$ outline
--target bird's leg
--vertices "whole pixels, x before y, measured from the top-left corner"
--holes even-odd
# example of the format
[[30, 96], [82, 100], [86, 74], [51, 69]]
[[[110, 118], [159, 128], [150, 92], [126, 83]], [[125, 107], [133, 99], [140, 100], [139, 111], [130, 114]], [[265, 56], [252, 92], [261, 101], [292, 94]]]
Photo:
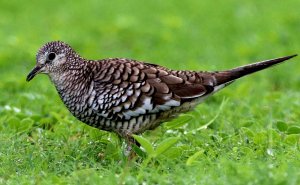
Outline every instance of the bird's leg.
[[126, 147], [125, 151], [125, 155], [128, 156], [129, 161], [130, 160], [134, 158], [135, 156], [136, 158], [136, 153], [133, 148], [136, 146], [136, 147], [140, 147], [141, 146], [139, 142], [134, 139], [131, 135], [126, 135], [125, 139], [126, 141], [127, 146]]
[[139, 147], [141, 146], [139, 142], [134, 139], [131, 134], [127, 133], [123, 133], [117, 132], [118, 135], [120, 139], [124, 138], [125, 140], [125, 144], [126, 144], [124, 152], [124, 155], [128, 157], [129, 160], [133, 159], [136, 155], [136, 154], [133, 148], [135, 147]]

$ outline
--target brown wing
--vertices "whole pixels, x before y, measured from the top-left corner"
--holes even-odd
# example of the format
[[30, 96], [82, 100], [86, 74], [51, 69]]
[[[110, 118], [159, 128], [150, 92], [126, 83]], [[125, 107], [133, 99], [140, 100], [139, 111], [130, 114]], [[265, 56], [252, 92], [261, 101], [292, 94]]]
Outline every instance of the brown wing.
[[202, 96], [211, 91], [211, 88], [200, 83], [193, 83], [185, 79], [171, 71], [161, 67], [124, 59], [111, 59], [111, 60], [103, 64], [101, 71], [94, 75], [94, 89], [99, 96], [96, 97], [98, 104], [94, 106], [94, 110], [100, 115], [109, 119], [120, 120], [129, 120], [133, 117], [137, 117], [141, 115], [155, 113], [165, 111], [181, 105], [182, 103]]

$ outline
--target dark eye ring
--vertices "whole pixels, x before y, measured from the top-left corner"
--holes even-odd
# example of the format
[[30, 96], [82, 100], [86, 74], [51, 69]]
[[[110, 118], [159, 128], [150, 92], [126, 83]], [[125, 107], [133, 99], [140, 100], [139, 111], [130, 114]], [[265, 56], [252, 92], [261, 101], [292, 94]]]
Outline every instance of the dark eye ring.
[[48, 62], [52, 61], [56, 58], [56, 54], [53, 52], [52, 52], [48, 54], [47, 59]]

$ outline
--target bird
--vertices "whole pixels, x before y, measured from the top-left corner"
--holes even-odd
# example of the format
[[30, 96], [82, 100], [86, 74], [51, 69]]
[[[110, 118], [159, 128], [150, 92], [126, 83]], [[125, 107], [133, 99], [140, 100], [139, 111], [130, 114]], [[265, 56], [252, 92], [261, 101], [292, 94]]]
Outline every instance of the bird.
[[36, 64], [25, 80], [30, 81], [38, 74], [47, 74], [55, 87], [61, 99], [72, 115], [82, 122], [98, 129], [116, 133], [120, 138], [124, 138], [129, 146], [135, 145], [141, 146], [133, 137], [134, 134], [138, 135], [148, 130], [153, 130], [164, 122], [168, 121], [175, 118], [180, 114], [191, 110], [197, 105], [207, 98], [236, 80], [242, 77], [275, 65], [292, 58], [298, 55], [292, 55], [258, 62], [227, 70], [213, 71], [173, 70], [159, 65], [125, 58], [110, 58], [98, 60], [91, 60], [81, 57], [71, 46], [64, 42], [60, 41], [52, 41], [43, 45], [38, 51], [36, 57]]

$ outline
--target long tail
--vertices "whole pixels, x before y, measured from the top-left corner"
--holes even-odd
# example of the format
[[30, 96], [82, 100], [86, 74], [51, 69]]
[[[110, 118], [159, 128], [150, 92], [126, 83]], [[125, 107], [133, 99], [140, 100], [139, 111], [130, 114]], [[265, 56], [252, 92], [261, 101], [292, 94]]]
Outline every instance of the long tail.
[[287, 56], [279, 58], [267, 60], [251, 64], [224, 71], [221, 71], [214, 74], [214, 75], [216, 79], [216, 85], [220, 85], [229, 83], [237, 79], [252, 73], [262, 70], [275, 65], [292, 58], [298, 55], [296, 53], [295, 55]]

